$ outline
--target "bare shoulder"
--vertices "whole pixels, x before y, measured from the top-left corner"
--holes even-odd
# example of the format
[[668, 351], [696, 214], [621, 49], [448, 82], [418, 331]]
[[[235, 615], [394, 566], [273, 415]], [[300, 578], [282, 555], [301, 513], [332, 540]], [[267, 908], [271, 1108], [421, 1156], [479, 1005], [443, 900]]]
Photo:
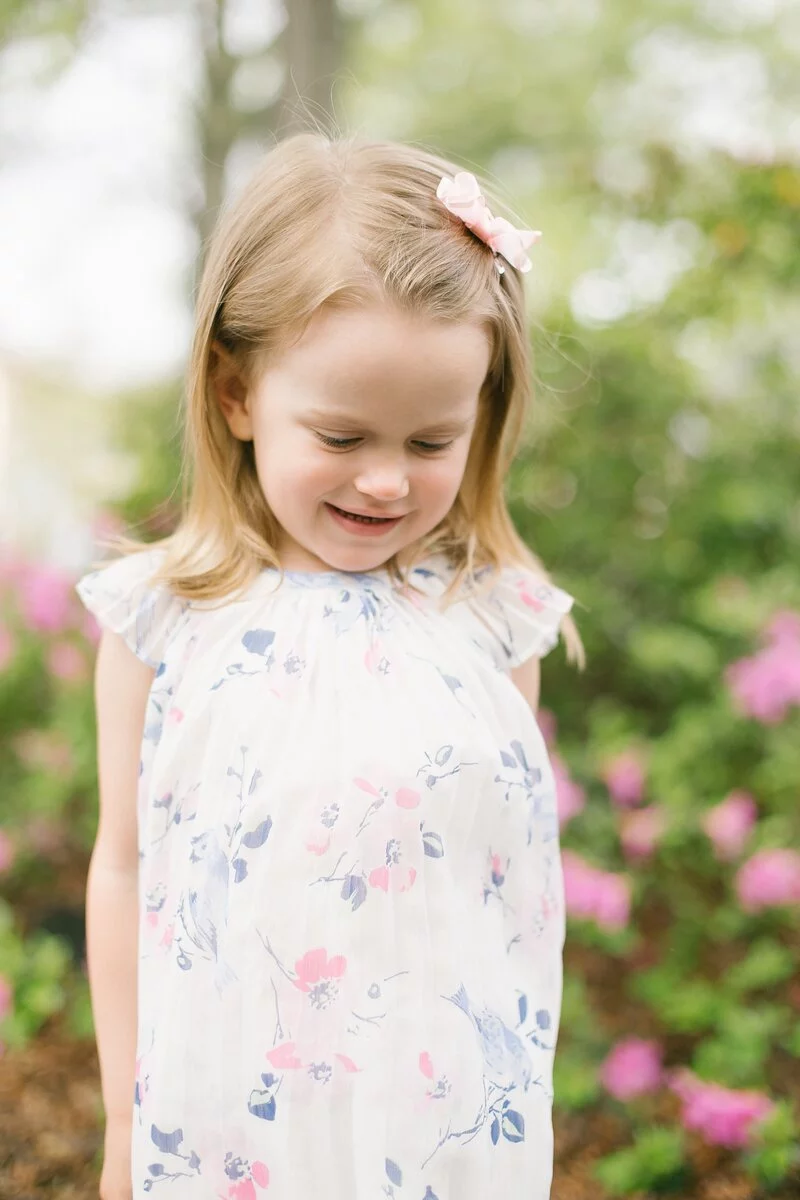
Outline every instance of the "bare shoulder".
[[533, 712], [536, 713], [539, 702], [541, 675], [540, 659], [535, 656], [531, 656], [519, 666], [511, 668], [510, 674], [512, 681], [528, 702]]

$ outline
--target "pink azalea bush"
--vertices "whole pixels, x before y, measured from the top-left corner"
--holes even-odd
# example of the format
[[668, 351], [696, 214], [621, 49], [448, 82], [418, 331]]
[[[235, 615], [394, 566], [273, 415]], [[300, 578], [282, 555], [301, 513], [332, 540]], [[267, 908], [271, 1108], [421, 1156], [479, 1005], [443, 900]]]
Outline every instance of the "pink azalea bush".
[[754, 798], [748, 793], [741, 791], [733, 791], [722, 801], [707, 811], [702, 820], [702, 827], [712, 843], [715, 855], [722, 862], [732, 861], [740, 855], [749, 837], [757, 818], [757, 807]]
[[586, 794], [585, 789], [571, 778], [567, 765], [558, 753], [554, 750], [549, 754], [556, 787], [556, 795], [559, 824], [562, 828], [574, 817], [584, 809], [586, 801]]
[[754, 912], [770, 907], [800, 903], [800, 853], [794, 850], [777, 848], [760, 850], [742, 865], [735, 876], [734, 885], [740, 904], [745, 911]]
[[72, 683], [85, 681], [89, 676], [89, 667], [85, 653], [74, 643], [67, 641], [57, 641], [48, 648], [46, 659], [46, 664], [51, 674], [58, 679]]
[[74, 579], [68, 572], [58, 568], [40, 565], [30, 567], [19, 580], [17, 593], [23, 620], [30, 630], [42, 633], [61, 633], [69, 627], [75, 614]]
[[0, 829], [0, 874], [2, 874], [10, 869], [13, 864], [15, 857], [15, 849], [14, 844], [9, 836], [4, 830]]
[[708, 1143], [733, 1148], [746, 1146], [756, 1137], [756, 1125], [773, 1111], [774, 1105], [767, 1095], [755, 1090], [737, 1090], [701, 1080], [686, 1068], [670, 1074], [669, 1087], [683, 1102], [682, 1120], [685, 1128], [699, 1132]]
[[645, 780], [644, 764], [639, 754], [629, 749], [618, 754], [606, 763], [602, 771], [602, 775], [614, 803], [621, 807], [633, 807], [640, 803], [643, 796]]
[[741, 713], [765, 724], [776, 724], [785, 718], [790, 707], [800, 705], [800, 614], [792, 612], [777, 613], [763, 632], [764, 648], [753, 656], [744, 658], [729, 666], [725, 677], [735, 705]]
[[630, 1037], [616, 1043], [600, 1067], [599, 1077], [606, 1090], [618, 1100], [625, 1101], [658, 1089], [662, 1082], [662, 1049], [657, 1041]]
[[643, 861], [651, 856], [667, 827], [668, 822], [666, 812], [663, 807], [655, 804], [648, 807], [623, 813], [620, 822], [620, 840], [624, 854], [630, 861]]
[[575, 916], [592, 920], [605, 929], [614, 930], [623, 928], [628, 924], [631, 900], [631, 883], [627, 878], [597, 869], [571, 850], [565, 850], [563, 854], [563, 865], [565, 896], [567, 912]]

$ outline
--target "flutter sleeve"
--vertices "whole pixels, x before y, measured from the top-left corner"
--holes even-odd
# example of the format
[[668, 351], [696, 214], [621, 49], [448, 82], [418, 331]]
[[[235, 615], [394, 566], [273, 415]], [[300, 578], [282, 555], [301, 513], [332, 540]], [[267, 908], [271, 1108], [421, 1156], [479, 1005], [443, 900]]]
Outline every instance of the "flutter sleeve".
[[85, 575], [76, 585], [76, 590], [82, 602], [103, 626], [120, 635], [136, 656], [149, 666], [157, 669], [163, 660], [165, 647], [170, 634], [181, 615], [188, 605], [162, 584], [153, 585], [151, 581], [163, 558], [163, 551], [151, 549], [126, 556]]
[[498, 572], [490, 588], [469, 599], [465, 607], [469, 612], [469, 619], [474, 621], [473, 638], [486, 648], [500, 669], [505, 670], [520, 666], [531, 657], [543, 657], [558, 644], [563, 617], [571, 610], [574, 601], [572, 596], [527, 568], [507, 567]]

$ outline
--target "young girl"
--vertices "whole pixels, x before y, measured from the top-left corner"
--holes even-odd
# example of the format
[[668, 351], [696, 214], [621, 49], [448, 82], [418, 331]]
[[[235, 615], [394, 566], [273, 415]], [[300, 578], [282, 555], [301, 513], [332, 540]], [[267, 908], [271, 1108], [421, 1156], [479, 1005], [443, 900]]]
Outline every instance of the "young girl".
[[581, 657], [567, 594], [553, 586], [512, 528], [501, 492], [529, 393], [529, 357], [522, 280], [534, 234], [493, 215], [474, 177], [416, 148], [301, 135], [280, 143], [217, 229], [200, 285], [187, 414], [188, 505], [176, 534], [84, 577], [78, 593], [105, 627], [97, 668], [100, 821], [87, 890], [90, 972], [107, 1121], [102, 1197], [251, 1200], [265, 1190], [276, 1200], [546, 1200], [552, 1176], [552, 1071], [560, 1009], [565, 922], [554, 781], [535, 716], [539, 660], [564, 632], [573, 657]]

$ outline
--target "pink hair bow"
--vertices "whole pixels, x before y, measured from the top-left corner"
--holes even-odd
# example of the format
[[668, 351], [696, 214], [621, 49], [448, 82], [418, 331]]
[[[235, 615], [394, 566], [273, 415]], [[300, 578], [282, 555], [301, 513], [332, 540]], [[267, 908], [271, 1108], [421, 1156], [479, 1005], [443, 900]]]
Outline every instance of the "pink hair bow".
[[[524, 273], [531, 269], [531, 261], [525, 251], [542, 237], [541, 232], [517, 229], [503, 217], [494, 217], [488, 208], [475, 176], [467, 172], [458, 172], [452, 181], [444, 176], [437, 187], [437, 196], [449, 211], [461, 219], [465, 225], [497, 255], [502, 255], [511, 266]], [[499, 273], [503, 273], [505, 269], [495, 256], [495, 264]]]

